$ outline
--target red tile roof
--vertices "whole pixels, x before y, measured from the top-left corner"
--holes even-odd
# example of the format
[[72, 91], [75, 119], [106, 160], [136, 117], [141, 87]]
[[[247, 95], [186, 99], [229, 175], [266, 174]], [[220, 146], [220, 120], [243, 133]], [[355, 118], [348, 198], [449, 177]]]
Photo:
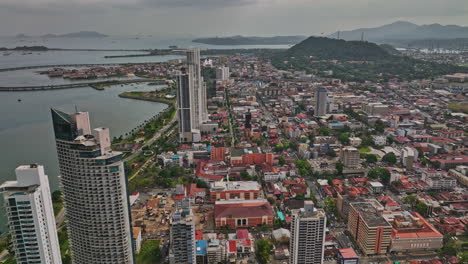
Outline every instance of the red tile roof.
[[273, 212], [269, 202], [241, 202], [237, 203], [215, 203], [214, 214], [215, 218], [219, 218], [223, 217], [230, 218], [237, 218], [246, 217], [244, 218], [253, 217], [257, 217], [268, 216], [273, 217]]

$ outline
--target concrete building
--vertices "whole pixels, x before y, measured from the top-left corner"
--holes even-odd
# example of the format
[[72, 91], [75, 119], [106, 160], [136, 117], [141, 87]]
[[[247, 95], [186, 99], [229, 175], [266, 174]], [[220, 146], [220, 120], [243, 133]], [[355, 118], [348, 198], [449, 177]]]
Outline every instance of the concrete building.
[[201, 73], [200, 48], [194, 48], [187, 50], [187, 59], [188, 73], [191, 77], [189, 86], [192, 91], [192, 95], [191, 99], [193, 104], [192, 119], [192, 124], [194, 129], [200, 129], [202, 123], [208, 121], [207, 109], [206, 94], [206, 87], [202, 78]]
[[260, 192], [260, 186], [258, 182], [254, 181], [230, 181], [226, 182], [222, 181], [212, 182], [210, 185], [210, 197], [212, 202], [219, 200], [231, 200], [235, 199], [248, 200], [254, 200], [259, 198]]
[[446, 171], [435, 170], [432, 170], [428, 171], [424, 171], [422, 174], [421, 180], [428, 184], [431, 189], [440, 190], [440, 189], [447, 190], [452, 189], [456, 187], [457, 183], [456, 179], [452, 178], [453, 177], [448, 176]]
[[133, 246], [135, 254], [139, 253], [140, 249], [141, 249], [142, 239], [142, 231], [141, 227], [134, 227], [132, 228], [133, 238]]
[[219, 81], [227, 81], [230, 77], [230, 72], [229, 67], [223, 66], [216, 68], [216, 79]]
[[134, 255], [132, 245], [132, 232], [131, 228], [127, 187], [127, 179], [125, 175], [122, 153], [112, 151], [109, 129], [105, 128], [98, 128], [91, 131], [88, 112], [79, 112], [69, 115], [58, 110], [52, 109], [52, 117], [57, 149], [61, 180], [66, 212], [67, 227], [72, 255], [72, 262], [77, 264], [128, 263], [134, 263]]
[[214, 215], [216, 227], [222, 227], [227, 226], [230, 228], [236, 228], [243, 227], [243, 228], [260, 226], [263, 225], [272, 226], [274, 215], [269, 202], [264, 199], [260, 199], [256, 200], [234, 200], [216, 201], [214, 209]]
[[362, 106], [362, 110], [371, 116], [376, 116], [384, 114], [389, 112], [390, 110], [388, 106], [381, 103], [369, 103], [367, 104], [363, 104]]
[[290, 249], [290, 255], [289, 264], [319, 264], [323, 263], [324, 255], [325, 236], [326, 224], [326, 217], [325, 212], [321, 209], [314, 208], [314, 205], [312, 201], [305, 201], [304, 208], [292, 210]]
[[348, 229], [362, 252], [367, 255], [371, 255], [386, 254], [388, 251], [390, 246], [392, 229], [390, 224], [388, 223], [371, 203], [364, 202], [362, 203], [352, 203], [350, 204], [348, 220]]
[[358, 264], [359, 260], [359, 258], [355, 251], [354, 252], [353, 248], [342, 248], [338, 250], [338, 263], [341, 264]]
[[383, 216], [392, 226], [392, 234], [390, 252], [414, 252], [435, 251], [443, 247], [443, 235], [429, 223], [422, 216], [415, 212], [410, 213], [410, 212], [405, 211], [403, 212], [395, 212], [387, 214], [383, 214]]
[[195, 129], [195, 124], [200, 119], [195, 119], [194, 111], [195, 107], [193, 97], [195, 96], [192, 88], [191, 90], [191, 85], [193, 85], [192, 75], [185, 72], [183, 69], [177, 76], [177, 101], [179, 125], [179, 142], [199, 142], [196, 139], [200, 137], [200, 131]]
[[341, 154], [341, 158], [343, 163], [346, 168], [356, 168], [360, 167], [360, 154], [357, 148], [351, 147], [346, 147], [342, 149]]
[[401, 155], [401, 161], [403, 166], [407, 169], [412, 169], [413, 167], [414, 162], [417, 160], [418, 154], [417, 150], [414, 149], [410, 147], [405, 147], [402, 152]]
[[320, 117], [318, 116], [323, 116], [327, 114], [327, 108], [328, 100], [327, 102], [328, 96], [327, 89], [323, 87], [319, 87], [321, 88], [317, 88], [315, 92], [315, 110], [314, 115]]
[[21, 264], [37, 263], [46, 264], [61, 264], [60, 248], [58, 240], [55, 220], [49, 185], [48, 178], [45, 174], [43, 166], [33, 164], [20, 166], [15, 170], [16, 176], [16, 181], [8, 181], [0, 185], [0, 190], [3, 194], [5, 205], [7, 219], [16, 260], [16, 263]]
[[170, 232], [170, 244], [171, 246], [169, 256], [169, 260], [171, 264], [181, 263], [194, 264], [196, 263], [196, 249], [195, 228], [195, 224], [191, 208], [190, 202], [188, 197], [185, 197], [183, 202], [181, 204], [177, 209], [173, 216], [172, 221]]
[[375, 145], [380, 146], [385, 146], [387, 143], [387, 137], [383, 135], [373, 135], [372, 138]]

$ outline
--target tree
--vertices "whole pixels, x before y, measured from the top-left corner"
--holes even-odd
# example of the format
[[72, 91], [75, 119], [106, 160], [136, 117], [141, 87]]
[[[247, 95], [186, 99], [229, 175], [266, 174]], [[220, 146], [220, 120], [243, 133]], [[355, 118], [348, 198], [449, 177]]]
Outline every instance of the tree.
[[300, 193], [298, 193], [297, 195], [296, 193], [295, 199], [298, 200], [304, 200], [305, 199], [304, 194]]
[[467, 251], [460, 253], [459, 257], [460, 263], [468, 263], [468, 251]]
[[271, 250], [273, 249], [273, 245], [269, 240], [263, 239], [261, 239], [257, 241], [256, 248], [257, 256], [260, 263], [264, 264], [269, 263], [270, 258], [271, 254]]
[[342, 143], [341, 144], [345, 145], [349, 145], [350, 144], [350, 140], [348, 134], [346, 133], [342, 133], [338, 136], [338, 140]]
[[53, 192], [52, 195], [52, 201], [55, 203], [62, 202], [62, 192], [59, 190], [57, 190]]
[[412, 208], [417, 204], [418, 200], [418, 198], [414, 195], [410, 195], [405, 197], [404, 196], [403, 201], [405, 204], [409, 204]]
[[342, 175], [343, 173], [344, 168], [344, 164], [340, 162], [339, 162], [335, 164], [335, 169], [336, 167], [337, 173], [338, 175]]
[[284, 157], [279, 157], [279, 165], [283, 166], [286, 162]]
[[418, 213], [423, 216], [426, 216], [427, 214], [428, 207], [425, 203], [421, 202], [419, 202], [417, 203], [415, 208]]
[[379, 133], [384, 133], [384, 130], [385, 126], [383, 122], [380, 119], [376, 121], [375, 126], [375, 131]]
[[392, 152], [388, 152], [390, 153], [385, 154], [382, 159], [383, 162], [386, 162], [390, 164], [395, 164], [397, 162], [397, 158], [395, 154]]
[[372, 179], [378, 179], [384, 184], [389, 184], [390, 182], [391, 175], [389, 171], [387, 169], [383, 168], [374, 168], [369, 171], [367, 176]]
[[335, 151], [334, 150], [330, 148], [326, 153], [326, 155], [333, 158], [337, 156]]
[[245, 171], [241, 171], [240, 173], [241, 179], [248, 181], [252, 180], [252, 176], [251, 175], [250, 176], [248, 172], [244, 170]]
[[378, 160], [377, 155], [373, 154], [368, 154], [364, 157], [366, 158], [366, 163], [376, 163]]

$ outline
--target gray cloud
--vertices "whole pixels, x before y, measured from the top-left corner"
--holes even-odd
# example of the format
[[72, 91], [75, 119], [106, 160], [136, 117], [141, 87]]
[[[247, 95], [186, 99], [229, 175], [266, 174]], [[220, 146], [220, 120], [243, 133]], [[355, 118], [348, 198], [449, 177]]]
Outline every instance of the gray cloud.
[[256, 35], [307, 34], [317, 34], [361, 27], [372, 27], [400, 20], [407, 20], [421, 24], [435, 23], [468, 25], [468, 0], [462, 0], [350, 0], [0, 0], [0, 35], [23, 33], [31, 34], [60, 33], [82, 30], [94, 30], [109, 34], [135, 34], [139, 33], [186, 36], [191, 35], [231, 35], [235, 34]]

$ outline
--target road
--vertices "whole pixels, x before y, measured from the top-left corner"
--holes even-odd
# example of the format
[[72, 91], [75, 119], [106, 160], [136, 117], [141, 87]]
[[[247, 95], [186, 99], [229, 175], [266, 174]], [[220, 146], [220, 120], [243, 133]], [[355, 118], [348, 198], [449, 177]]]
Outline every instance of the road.
[[171, 121], [156, 133], [155, 136], [141, 146], [137, 151], [133, 153], [129, 156], [124, 159], [124, 162], [128, 161], [134, 158], [140, 154], [143, 150], [143, 148], [149, 146], [155, 142], [162, 135], [176, 122], [176, 118], [174, 117]]

